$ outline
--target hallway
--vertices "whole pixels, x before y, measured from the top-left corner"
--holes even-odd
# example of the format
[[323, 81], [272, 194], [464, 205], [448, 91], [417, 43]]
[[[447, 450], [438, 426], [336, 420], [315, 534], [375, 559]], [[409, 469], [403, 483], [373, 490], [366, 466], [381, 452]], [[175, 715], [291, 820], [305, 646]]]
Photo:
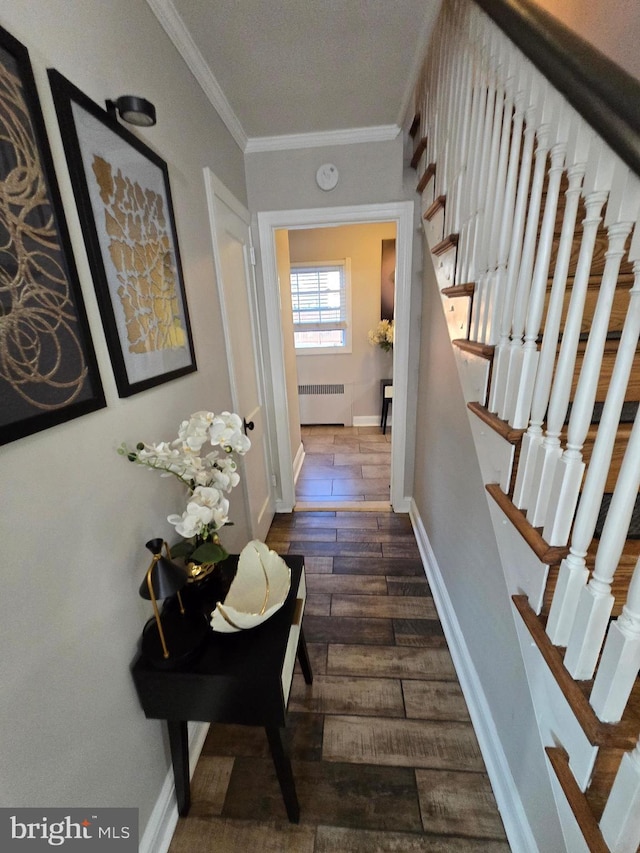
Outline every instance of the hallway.
[[277, 553], [305, 554], [308, 595], [303, 623], [314, 673], [314, 684], [308, 688], [297, 668], [292, 687], [286, 733], [301, 809], [300, 825], [288, 823], [263, 729], [212, 725], [192, 781], [192, 807], [188, 817], [179, 820], [169, 853], [244, 853], [255, 850], [282, 853], [508, 853], [509, 848], [477, 743], [426, 580], [408, 516], [388, 513], [323, 511], [276, 515], [267, 542]]
[[303, 508], [311, 508], [311, 504], [329, 505], [331, 509], [336, 509], [336, 502], [375, 502], [389, 505], [390, 499], [391, 447], [391, 432], [388, 428], [385, 436], [379, 427], [303, 426], [301, 430], [305, 454], [305, 459], [296, 486], [296, 499]]

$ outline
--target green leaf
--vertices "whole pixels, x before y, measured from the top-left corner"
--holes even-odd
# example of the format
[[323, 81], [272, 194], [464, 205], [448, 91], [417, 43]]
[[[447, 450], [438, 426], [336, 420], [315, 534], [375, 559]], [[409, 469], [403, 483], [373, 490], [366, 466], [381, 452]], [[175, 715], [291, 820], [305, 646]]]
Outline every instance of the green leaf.
[[170, 550], [172, 558], [181, 557], [186, 557], [190, 556], [194, 548], [193, 542], [184, 539], [179, 541], [174, 545], [170, 547]]
[[193, 551], [190, 557], [191, 560], [203, 563], [216, 563], [221, 561], [228, 556], [227, 552], [219, 545], [211, 542], [205, 542]]

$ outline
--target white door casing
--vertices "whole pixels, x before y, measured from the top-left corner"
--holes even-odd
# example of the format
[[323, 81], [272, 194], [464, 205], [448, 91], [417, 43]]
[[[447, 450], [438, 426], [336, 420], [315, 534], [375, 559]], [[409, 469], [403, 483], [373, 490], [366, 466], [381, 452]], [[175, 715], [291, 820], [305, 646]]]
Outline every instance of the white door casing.
[[[270, 385], [268, 391], [272, 398], [270, 408], [273, 413], [272, 436], [272, 457], [277, 460], [276, 471], [279, 492], [276, 498], [276, 512], [291, 512], [295, 504], [295, 487], [288, 427], [288, 407], [285, 374], [279, 287], [277, 268], [275, 233], [278, 229], [317, 228], [348, 224], [396, 222], [396, 256], [395, 325], [393, 371], [394, 405], [394, 425], [406, 424], [408, 400], [409, 333], [414, 202], [407, 201], [334, 208], [259, 212], [257, 216], [263, 281], [264, 331], [270, 366]], [[409, 512], [411, 496], [407, 487], [405, 462], [407, 451], [405, 430], [396, 428], [392, 432], [391, 502], [395, 512]]]
[[266, 537], [274, 515], [274, 502], [271, 486], [269, 440], [264, 408], [262, 347], [256, 308], [254, 264], [250, 228], [250, 214], [209, 169], [205, 167], [204, 174], [211, 227], [214, 260], [229, 369], [233, 408], [252, 428], [247, 432], [252, 444], [251, 450], [239, 462], [242, 488], [251, 537], [263, 541]]

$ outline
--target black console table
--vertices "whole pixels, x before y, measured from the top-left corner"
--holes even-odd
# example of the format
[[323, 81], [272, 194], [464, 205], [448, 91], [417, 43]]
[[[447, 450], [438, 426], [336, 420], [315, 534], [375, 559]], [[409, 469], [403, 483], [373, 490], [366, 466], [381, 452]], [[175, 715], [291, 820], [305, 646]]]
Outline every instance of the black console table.
[[[303, 556], [283, 556], [291, 571], [291, 587], [285, 603], [275, 615], [256, 628], [232, 634], [210, 632], [197, 656], [187, 665], [177, 669], [157, 669], [140, 653], [133, 662], [132, 675], [146, 717], [167, 720], [179, 815], [186, 816], [190, 807], [190, 783], [187, 721], [217, 722], [261, 726], [265, 728], [278, 779], [290, 822], [298, 823], [300, 811], [289, 757], [282, 743], [281, 729], [285, 724], [286, 712], [296, 656], [299, 660], [306, 683], [312, 684], [312, 673], [302, 627], [306, 591]], [[237, 554], [225, 562], [236, 570]], [[197, 593], [192, 592], [190, 605], [197, 600]]]

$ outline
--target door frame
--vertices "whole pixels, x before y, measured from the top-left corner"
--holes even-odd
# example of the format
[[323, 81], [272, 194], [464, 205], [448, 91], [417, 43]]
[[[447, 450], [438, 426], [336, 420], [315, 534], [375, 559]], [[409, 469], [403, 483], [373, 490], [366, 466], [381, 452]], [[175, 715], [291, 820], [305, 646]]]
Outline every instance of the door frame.
[[[404, 201], [340, 207], [259, 212], [257, 218], [262, 274], [262, 305], [264, 312], [264, 338], [269, 359], [271, 383], [267, 391], [272, 398], [268, 408], [271, 419], [272, 453], [277, 481], [276, 512], [291, 512], [295, 504], [295, 485], [289, 433], [288, 405], [275, 238], [275, 231], [330, 227], [351, 224], [395, 222], [396, 228], [395, 336], [393, 365], [394, 407], [394, 424], [406, 424], [408, 402], [409, 339], [414, 215], [414, 201]], [[391, 504], [395, 512], [409, 512], [411, 499], [407, 485], [406, 458], [407, 454], [406, 429], [392, 429]]]
[[[255, 265], [255, 256], [251, 226], [251, 214], [208, 166], [203, 169], [211, 236], [214, 267], [218, 285], [217, 289], [220, 307], [226, 353], [229, 364], [229, 378], [233, 410], [242, 415], [250, 413], [240, 412], [238, 391], [233, 363], [233, 358], [224, 289], [222, 283], [222, 273], [216, 229], [217, 218], [216, 207], [216, 198], [225, 204], [247, 227], [249, 257], [245, 256], [245, 260], [249, 290], [247, 294], [250, 317], [251, 333], [255, 341], [255, 368], [259, 401], [262, 411], [262, 419], [268, 449], [272, 444], [267, 413], [264, 350], [258, 313]], [[273, 517], [275, 506], [275, 498], [271, 473], [272, 467], [269, 457], [265, 461], [268, 494], [267, 501], [262, 507], [258, 518], [254, 518], [251, 513], [251, 505], [247, 491], [248, 485], [245, 477], [241, 477], [246, 519], [252, 537], [256, 536], [256, 531], [265, 528], [264, 517], [268, 518], [267, 531]]]

